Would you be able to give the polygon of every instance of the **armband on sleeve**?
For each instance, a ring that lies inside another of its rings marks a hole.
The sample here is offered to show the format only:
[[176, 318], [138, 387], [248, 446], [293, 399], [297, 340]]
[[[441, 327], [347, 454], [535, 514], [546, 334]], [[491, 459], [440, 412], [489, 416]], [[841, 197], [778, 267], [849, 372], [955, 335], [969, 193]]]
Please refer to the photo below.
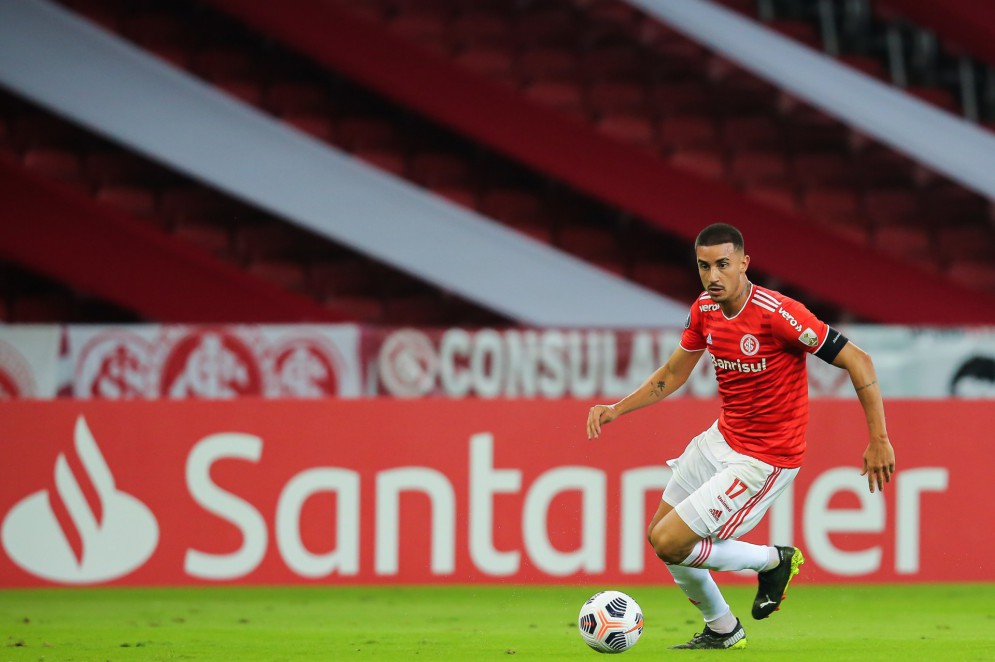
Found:
[[834, 360], [846, 344], [849, 342], [847, 337], [833, 327], [829, 326], [827, 336], [825, 341], [822, 345], [815, 353], [816, 356], [827, 363], [832, 364]]

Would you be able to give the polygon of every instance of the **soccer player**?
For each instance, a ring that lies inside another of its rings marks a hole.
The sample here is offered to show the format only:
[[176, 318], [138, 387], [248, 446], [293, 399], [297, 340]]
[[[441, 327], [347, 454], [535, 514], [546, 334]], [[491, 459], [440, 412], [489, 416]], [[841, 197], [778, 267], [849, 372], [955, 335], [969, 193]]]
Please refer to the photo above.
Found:
[[865, 415], [870, 440], [862, 458], [870, 492], [882, 490], [896, 468], [894, 451], [888, 437], [881, 394], [871, 357], [836, 330], [821, 321], [802, 304], [775, 291], [752, 284], [747, 275], [750, 258], [745, 252], [743, 235], [733, 225], [713, 224], [702, 230], [694, 243], [698, 269], [705, 290], [692, 305], [678, 349], [636, 390], [613, 405], [596, 405], [588, 411], [587, 438], [599, 438], [603, 426], [624, 414], [663, 400], [682, 386], [707, 348], [714, 366], [721, 402], [720, 416], [713, 425], [690, 441], [680, 458], [668, 462], [673, 472], [648, 530], [648, 539], [690, 601], [702, 612], [706, 628], [677, 649], [729, 649], [746, 647], [745, 630], [726, 602], [709, 571], [757, 570], [758, 588], [751, 614], [762, 620], [778, 609], [789, 583], [804, 561], [801, 550], [791, 546], [767, 547], [737, 540], [757, 525], [779, 494], [792, 482], [802, 463], [808, 418], [807, 353], [847, 371]]

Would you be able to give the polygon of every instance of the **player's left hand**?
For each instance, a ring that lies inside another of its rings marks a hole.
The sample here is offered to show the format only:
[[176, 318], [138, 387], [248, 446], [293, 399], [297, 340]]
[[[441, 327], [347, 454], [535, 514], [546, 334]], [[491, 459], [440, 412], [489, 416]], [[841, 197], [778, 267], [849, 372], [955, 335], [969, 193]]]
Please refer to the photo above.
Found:
[[895, 457], [894, 450], [889, 440], [886, 438], [882, 440], [870, 442], [863, 456], [863, 470], [860, 476], [867, 476], [870, 493], [874, 493], [876, 486], [878, 491], [883, 491], [885, 483], [889, 483], [895, 470]]

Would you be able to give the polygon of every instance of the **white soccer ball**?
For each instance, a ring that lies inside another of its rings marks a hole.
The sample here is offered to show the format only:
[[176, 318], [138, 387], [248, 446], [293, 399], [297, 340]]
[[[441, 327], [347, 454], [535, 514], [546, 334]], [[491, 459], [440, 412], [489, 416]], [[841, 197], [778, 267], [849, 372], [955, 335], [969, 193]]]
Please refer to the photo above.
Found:
[[612, 654], [624, 652], [636, 644], [643, 630], [643, 617], [642, 610], [633, 598], [619, 591], [610, 590], [597, 593], [585, 602], [581, 608], [578, 622], [580, 633], [584, 641], [595, 651]]

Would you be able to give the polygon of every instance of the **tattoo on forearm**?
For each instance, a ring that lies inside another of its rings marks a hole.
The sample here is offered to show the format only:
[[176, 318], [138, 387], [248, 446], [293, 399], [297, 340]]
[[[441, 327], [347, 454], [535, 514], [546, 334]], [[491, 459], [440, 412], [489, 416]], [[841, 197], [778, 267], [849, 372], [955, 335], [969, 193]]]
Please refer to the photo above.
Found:
[[855, 391], [858, 392], [862, 390], [866, 389], [876, 384], [878, 382], [875, 380], [871, 382], [862, 386], [856, 388]]
[[655, 383], [655, 393], [658, 394], [662, 394], [665, 388], [666, 383], [662, 380], [659, 381]]

